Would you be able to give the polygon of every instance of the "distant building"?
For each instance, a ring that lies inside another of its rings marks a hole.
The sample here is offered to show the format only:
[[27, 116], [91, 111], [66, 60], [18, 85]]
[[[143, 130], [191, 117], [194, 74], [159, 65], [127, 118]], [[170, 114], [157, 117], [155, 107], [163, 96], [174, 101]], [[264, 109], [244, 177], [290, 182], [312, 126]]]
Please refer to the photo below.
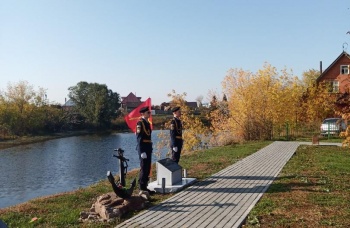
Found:
[[72, 111], [74, 109], [75, 105], [75, 104], [70, 98], [67, 102], [65, 98], [65, 102], [62, 106], [62, 109], [66, 111]]
[[210, 107], [210, 103], [206, 102], [207, 103], [202, 103], [202, 107], [210, 108], [208, 107]]
[[347, 52], [343, 51], [333, 62], [323, 73], [322, 70], [322, 66], [320, 70], [321, 71], [321, 75], [315, 80], [319, 83], [325, 81], [329, 83], [331, 87], [331, 91], [329, 92], [336, 93], [342, 93], [349, 92], [350, 90], [350, 56]]
[[69, 129], [80, 129], [84, 124], [84, 118], [75, 108], [76, 104], [75, 103], [72, 99], [65, 99], [65, 103], [61, 106], [63, 110], [67, 112], [69, 115], [66, 116], [70, 119], [67, 119], [67, 123], [69, 124]]
[[131, 91], [128, 96], [124, 97], [122, 97], [121, 106], [125, 111], [129, 112], [136, 108], [137, 107], [142, 103], [141, 98], [142, 97], [136, 97]]
[[[163, 102], [160, 107], [160, 109], [166, 111], [170, 111], [172, 106], [171, 102]], [[198, 108], [198, 106], [197, 102], [186, 102], [186, 104], [189, 108], [193, 110]]]
[[192, 109], [194, 109], [198, 108], [198, 103], [196, 102], [186, 102], [186, 105]]

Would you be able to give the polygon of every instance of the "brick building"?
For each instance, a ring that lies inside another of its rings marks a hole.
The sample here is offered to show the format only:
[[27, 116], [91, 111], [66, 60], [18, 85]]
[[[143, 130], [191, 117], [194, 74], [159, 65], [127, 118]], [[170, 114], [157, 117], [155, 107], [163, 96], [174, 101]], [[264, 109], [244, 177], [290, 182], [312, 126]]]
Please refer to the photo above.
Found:
[[350, 92], [350, 56], [347, 52], [343, 51], [333, 62], [326, 70], [322, 72], [322, 65], [321, 68], [321, 75], [315, 80], [319, 83], [325, 81], [330, 83], [332, 90], [331, 92], [336, 93], [341, 93]]

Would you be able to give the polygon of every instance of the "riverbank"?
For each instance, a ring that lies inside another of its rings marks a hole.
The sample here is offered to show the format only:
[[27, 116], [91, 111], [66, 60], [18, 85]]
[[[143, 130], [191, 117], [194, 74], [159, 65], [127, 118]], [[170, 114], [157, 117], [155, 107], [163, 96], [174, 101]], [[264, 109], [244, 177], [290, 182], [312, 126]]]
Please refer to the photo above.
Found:
[[46, 135], [32, 136], [28, 136], [18, 137], [11, 139], [1, 140], [0, 143], [0, 149], [4, 149], [16, 146], [30, 144], [39, 142], [43, 142], [49, 140], [61, 138], [74, 136], [78, 136], [90, 134], [95, 134], [100, 133], [98, 134], [106, 133], [110, 133], [108, 132], [93, 132], [85, 130], [83, 131], [75, 131], [59, 133]]
[[[122, 221], [115, 221], [109, 224], [96, 224], [90, 225], [79, 223], [78, 220], [80, 212], [89, 210], [92, 204], [98, 196], [113, 191], [111, 186], [107, 180], [104, 180], [86, 188], [82, 188], [76, 191], [68, 192], [46, 197], [34, 199], [22, 204], [6, 208], [0, 209], [0, 219], [4, 221], [9, 227], [25, 227], [29, 225], [32, 218], [39, 218], [34, 224], [36, 227], [114, 227]], [[271, 142], [255, 142], [253, 143], [213, 148], [206, 150], [192, 152], [183, 155], [180, 164], [183, 168], [187, 170], [187, 175], [196, 178], [200, 181], [219, 171], [241, 159], [253, 153]], [[157, 194], [152, 197], [148, 207], [156, 205], [173, 195], [171, 194]], [[138, 170], [128, 171], [126, 183], [129, 184], [132, 179], [138, 176]], [[153, 163], [152, 172], [152, 179], [156, 179], [156, 167]], [[132, 217], [134, 213], [129, 213], [124, 219]], [[135, 190], [136, 195], [139, 190]]]
[[[49, 140], [61, 138], [74, 136], [78, 136], [92, 134], [108, 134], [114, 132], [118, 133], [127, 132], [131, 132], [127, 126], [123, 118], [119, 118], [114, 122], [115, 130], [106, 130], [100, 131], [84, 130], [70, 131], [51, 134], [44, 135], [30, 136], [17, 137], [6, 139], [0, 139], [0, 149], [4, 149], [16, 146], [29, 144], [33, 143], [42, 142]], [[165, 122], [170, 119], [169, 115], [162, 115], [160, 116], [154, 116], [153, 119], [154, 130], [158, 130], [161, 129]]]

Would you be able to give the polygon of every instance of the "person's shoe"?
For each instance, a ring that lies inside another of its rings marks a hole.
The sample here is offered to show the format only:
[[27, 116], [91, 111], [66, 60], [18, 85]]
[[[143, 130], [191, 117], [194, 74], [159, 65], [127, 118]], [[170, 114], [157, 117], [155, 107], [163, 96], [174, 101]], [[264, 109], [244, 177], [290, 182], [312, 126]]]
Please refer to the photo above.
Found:
[[147, 186], [148, 185], [140, 185], [140, 191], [146, 191], [151, 195], [153, 195], [157, 192], [148, 189]]
[[139, 189], [143, 191], [147, 191], [147, 185], [143, 184], [140, 184], [139, 187]]
[[153, 191], [146, 188], [146, 190], [144, 191], [146, 191], [151, 195], [157, 194], [156, 193], [156, 191]]

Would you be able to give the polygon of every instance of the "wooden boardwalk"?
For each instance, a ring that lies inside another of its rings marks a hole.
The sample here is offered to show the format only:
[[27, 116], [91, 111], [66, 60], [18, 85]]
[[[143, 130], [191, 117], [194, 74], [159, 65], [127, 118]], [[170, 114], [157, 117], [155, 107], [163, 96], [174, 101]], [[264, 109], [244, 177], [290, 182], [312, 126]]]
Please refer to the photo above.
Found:
[[289, 142], [278, 142], [273, 143], [251, 155], [226, 168], [203, 181], [198, 182], [156, 206], [146, 210], [117, 226], [118, 227], [155, 227], [159, 228], [168, 227], [240, 227], [251, 210], [270, 185], [278, 175], [284, 166], [295, 152], [299, 145], [311, 143]]

